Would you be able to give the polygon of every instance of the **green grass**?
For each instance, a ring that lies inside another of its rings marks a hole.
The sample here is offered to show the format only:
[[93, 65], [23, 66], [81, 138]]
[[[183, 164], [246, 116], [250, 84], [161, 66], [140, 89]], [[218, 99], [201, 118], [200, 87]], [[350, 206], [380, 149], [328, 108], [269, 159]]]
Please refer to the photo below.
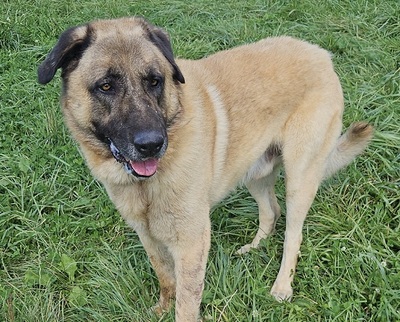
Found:
[[[58, 79], [44, 88], [36, 83], [36, 69], [61, 32], [68, 27], [98, 18], [141, 15], [171, 32], [175, 53], [181, 57], [198, 58], [216, 51], [273, 35], [291, 35], [310, 41], [330, 50], [344, 89], [347, 109], [343, 118], [346, 127], [354, 120], [367, 120], [376, 127], [376, 136], [367, 151], [345, 170], [323, 184], [311, 209], [304, 228], [304, 240], [294, 286], [295, 297], [291, 303], [276, 303], [268, 293], [278, 272], [283, 245], [284, 217], [278, 222], [276, 234], [263, 242], [261, 248], [241, 257], [234, 255], [235, 250], [252, 239], [257, 229], [256, 205], [246, 191], [239, 190], [223, 202], [212, 214], [213, 234], [202, 306], [203, 315], [213, 321], [400, 321], [400, 313], [400, 37], [400, 4], [397, 0], [377, 1], [232, 1], [102, 1], [6, 0], [0, 4], [0, 314], [0, 321], [159, 321], [148, 311], [158, 297], [158, 283], [136, 234], [127, 227], [114, 208], [100, 184], [93, 180], [63, 124], [58, 101], [60, 86]], [[277, 190], [283, 206], [284, 187], [281, 182]], [[164, 316], [165, 321], [173, 321], [173, 313]]]

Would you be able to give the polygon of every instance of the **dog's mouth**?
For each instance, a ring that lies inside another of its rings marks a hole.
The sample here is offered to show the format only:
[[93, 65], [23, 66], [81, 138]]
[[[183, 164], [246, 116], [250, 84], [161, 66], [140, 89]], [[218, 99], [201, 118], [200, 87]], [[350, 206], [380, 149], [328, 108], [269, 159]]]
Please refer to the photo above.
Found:
[[137, 177], [147, 178], [153, 176], [157, 171], [159, 159], [155, 158], [149, 158], [142, 160], [130, 160], [126, 159], [122, 153], [118, 149], [110, 139], [110, 149], [112, 154], [118, 163], [122, 163], [127, 173], [131, 174]]
[[152, 158], [153, 159], [149, 159], [142, 161], [129, 161], [124, 163], [124, 166], [127, 172], [139, 177], [150, 177], [154, 175], [156, 173], [158, 165], [158, 159]]

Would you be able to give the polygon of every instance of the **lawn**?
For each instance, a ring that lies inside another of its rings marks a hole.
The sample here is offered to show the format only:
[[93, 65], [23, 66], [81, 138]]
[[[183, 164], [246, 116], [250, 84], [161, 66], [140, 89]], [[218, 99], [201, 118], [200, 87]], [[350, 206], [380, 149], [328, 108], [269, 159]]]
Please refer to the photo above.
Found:
[[[280, 265], [284, 234], [284, 216], [279, 220], [276, 233], [255, 250], [244, 256], [234, 255], [240, 246], [251, 241], [257, 229], [257, 211], [255, 203], [245, 190], [239, 189], [212, 212], [213, 233], [202, 305], [203, 317], [212, 321], [400, 321], [400, 2], [396, 0], [271, 1], [214, 1], [210, 0], [188, 1], [142, 1], [2, 0], [0, 8], [0, 321], [14, 322], [77, 321], [160, 321], [148, 310], [158, 298], [158, 283], [143, 248], [136, 235], [122, 220], [99, 183], [92, 178], [62, 121], [59, 105], [60, 77], [44, 88], [36, 82], [36, 69], [64, 29], [93, 19], [140, 15], [163, 27], [171, 34], [176, 56], [195, 59], [213, 52], [274, 35], [291, 35], [315, 43], [332, 52], [334, 64], [343, 84], [346, 106], [344, 117], [345, 128], [354, 120], [366, 120], [376, 126], [375, 136], [367, 151], [348, 167], [323, 183], [307, 218], [292, 302], [278, 303], [268, 294]], [[277, 187], [280, 203], [284, 207], [284, 187], [281, 179]], [[163, 321], [173, 321], [171, 312], [163, 317]]]

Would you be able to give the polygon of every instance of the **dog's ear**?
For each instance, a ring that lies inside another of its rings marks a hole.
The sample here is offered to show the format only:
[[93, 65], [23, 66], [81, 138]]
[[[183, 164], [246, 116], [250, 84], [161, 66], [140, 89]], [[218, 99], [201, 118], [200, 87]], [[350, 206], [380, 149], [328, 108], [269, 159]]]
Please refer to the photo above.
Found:
[[174, 59], [173, 53], [171, 45], [168, 34], [161, 28], [154, 26], [149, 23], [144, 19], [140, 19], [145, 32], [146, 30], [150, 41], [156, 46], [157, 46], [168, 61], [172, 66], [174, 71], [173, 78], [181, 83], [186, 83], [183, 75], [176, 63]]
[[75, 68], [83, 52], [88, 46], [90, 42], [90, 29], [88, 25], [79, 26], [71, 28], [62, 33], [57, 43], [39, 67], [38, 70], [38, 81], [42, 84], [46, 84], [52, 80], [58, 68], [63, 68], [63, 74], [65, 74], [67, 70], [71, 70]]

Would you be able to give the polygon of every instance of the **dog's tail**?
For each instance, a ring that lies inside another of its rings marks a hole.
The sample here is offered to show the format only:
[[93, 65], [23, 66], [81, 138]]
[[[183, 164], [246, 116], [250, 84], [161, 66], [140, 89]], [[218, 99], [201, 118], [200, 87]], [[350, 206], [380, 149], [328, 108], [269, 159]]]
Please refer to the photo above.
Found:
[[329, 157], [324, 176], [325, 179], [332, 175], [340, 169], [347, 165], [358, 155], [362, 153], [367, 146], [373, 135], [373, 127], [367, 123], [361, 122], [356, 122], [358, 123], [353, 123], [347, 131], [339, 137], [334, 148], [331, 153]]

